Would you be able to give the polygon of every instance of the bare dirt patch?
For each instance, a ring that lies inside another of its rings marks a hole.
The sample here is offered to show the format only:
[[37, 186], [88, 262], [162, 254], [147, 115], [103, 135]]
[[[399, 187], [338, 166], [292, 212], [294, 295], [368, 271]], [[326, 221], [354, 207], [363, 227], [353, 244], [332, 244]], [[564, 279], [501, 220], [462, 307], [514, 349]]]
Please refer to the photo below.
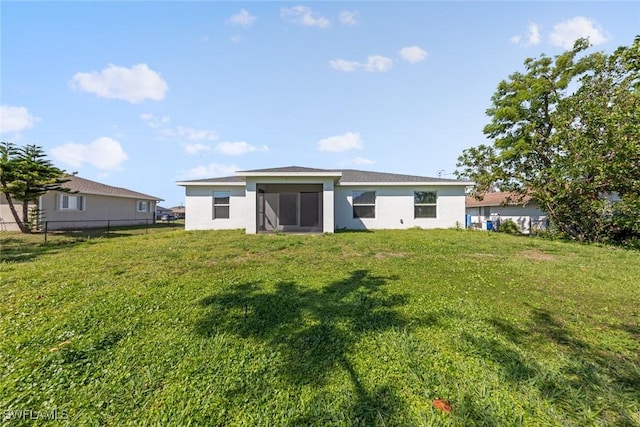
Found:
[[557, 258], [555, 256], [536, 250], [527, 250], [520, 252], [518, 255], [527, 259], [538, 261], [549, 261], [554, 260]]
[[401, 258], [406, 256], [407, 254], [406, 253], [398, 252], [379, 252], [381, 253], [377, 253], [373, 256], [378, 260], [382, 260], [390, 258]]

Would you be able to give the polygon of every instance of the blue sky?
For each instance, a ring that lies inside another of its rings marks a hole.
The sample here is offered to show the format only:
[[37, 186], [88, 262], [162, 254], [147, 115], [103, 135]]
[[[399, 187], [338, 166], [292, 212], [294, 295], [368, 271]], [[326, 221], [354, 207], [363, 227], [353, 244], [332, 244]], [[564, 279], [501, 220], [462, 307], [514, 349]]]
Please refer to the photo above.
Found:
[[525, 58], [559, 54], [579, 36], [588, 36], [595, 50], [611, 52], [620, 45], [630, 45], [640, 30], [640, 2], [111, 2], [5, 2], [0, 2], [1, 46], [0, 134], [2, 140], [43, 146], [54, 165], [87, 178], [165, 198], [165, 207], [184, 203], [184, 191], [175, 181], [230, 175], [237, 170], [295, 165], [322, 168], [349, 168], [450, 178], [461, 150], [486, 142], [481, 128], [489, 122], [485, 112], [499, 81], [522, 69]]

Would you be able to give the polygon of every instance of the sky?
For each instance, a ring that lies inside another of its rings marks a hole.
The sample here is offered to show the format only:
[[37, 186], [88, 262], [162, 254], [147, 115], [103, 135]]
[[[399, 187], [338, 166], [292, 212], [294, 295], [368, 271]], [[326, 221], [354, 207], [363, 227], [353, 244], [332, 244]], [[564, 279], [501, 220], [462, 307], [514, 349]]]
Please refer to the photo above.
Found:
[[464, 149], [488, 142], [481, 129], [490, 122], [485, 112], [500, 81], [523, 68], [524, 59], [558, 55], [572, 46], [577, 37], [589, 37], [593, 51], [613, 52], [619, 45], [629, 46], [640, 32], [640, 2], [480, 2], [321, 2], [213, 2], [209, 1], [177, 2], [119, 1], [109, 2], [26, 2], [0, 1], [0, 139], [20, 145], [40, 145], [54, 165], [78, 176], [159, 197], [166, 208], [184, 203], [184, 188], [176, 185], [176, 181], [234, 175], [234, 171], [287, 166], [356, 169], [454, 179], [457, 159]]

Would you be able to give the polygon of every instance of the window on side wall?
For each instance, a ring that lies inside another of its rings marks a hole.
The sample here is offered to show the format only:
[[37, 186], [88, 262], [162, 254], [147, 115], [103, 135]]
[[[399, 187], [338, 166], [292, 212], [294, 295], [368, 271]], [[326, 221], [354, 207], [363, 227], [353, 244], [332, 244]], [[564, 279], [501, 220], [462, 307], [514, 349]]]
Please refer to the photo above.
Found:
[[85, 211], [85, 196], [69, 195], [60, 195], [59, 200], [59, 210], [64, 211]]
[[138, 201], [137, 204], [137, 211], [140, 212], [151, 212], [151, 202], [149, 201]]
[[375, 218], [376, 204], [376, 191], [353, 191], [352, 196], [353, 214], [353, 218]]
[[414, 218], [437, 218], [437, 192], [433, 191], [414, 191]]
[[215, 191], [213, 194], [213, 219], [228, 219], [230, 216], [230, 191]]

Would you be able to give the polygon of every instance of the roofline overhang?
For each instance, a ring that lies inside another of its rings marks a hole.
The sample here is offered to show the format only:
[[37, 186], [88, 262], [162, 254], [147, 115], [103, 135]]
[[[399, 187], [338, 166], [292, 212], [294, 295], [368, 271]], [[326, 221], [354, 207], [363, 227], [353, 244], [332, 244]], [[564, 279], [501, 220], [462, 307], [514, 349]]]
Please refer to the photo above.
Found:
[[225, 186], [223, 187], [232, 186], [246, 186], [246, 182], [232, 181], [217, 181], [213, 182], [199, 181], [177, 181], [175, 185], [182, 186]]

